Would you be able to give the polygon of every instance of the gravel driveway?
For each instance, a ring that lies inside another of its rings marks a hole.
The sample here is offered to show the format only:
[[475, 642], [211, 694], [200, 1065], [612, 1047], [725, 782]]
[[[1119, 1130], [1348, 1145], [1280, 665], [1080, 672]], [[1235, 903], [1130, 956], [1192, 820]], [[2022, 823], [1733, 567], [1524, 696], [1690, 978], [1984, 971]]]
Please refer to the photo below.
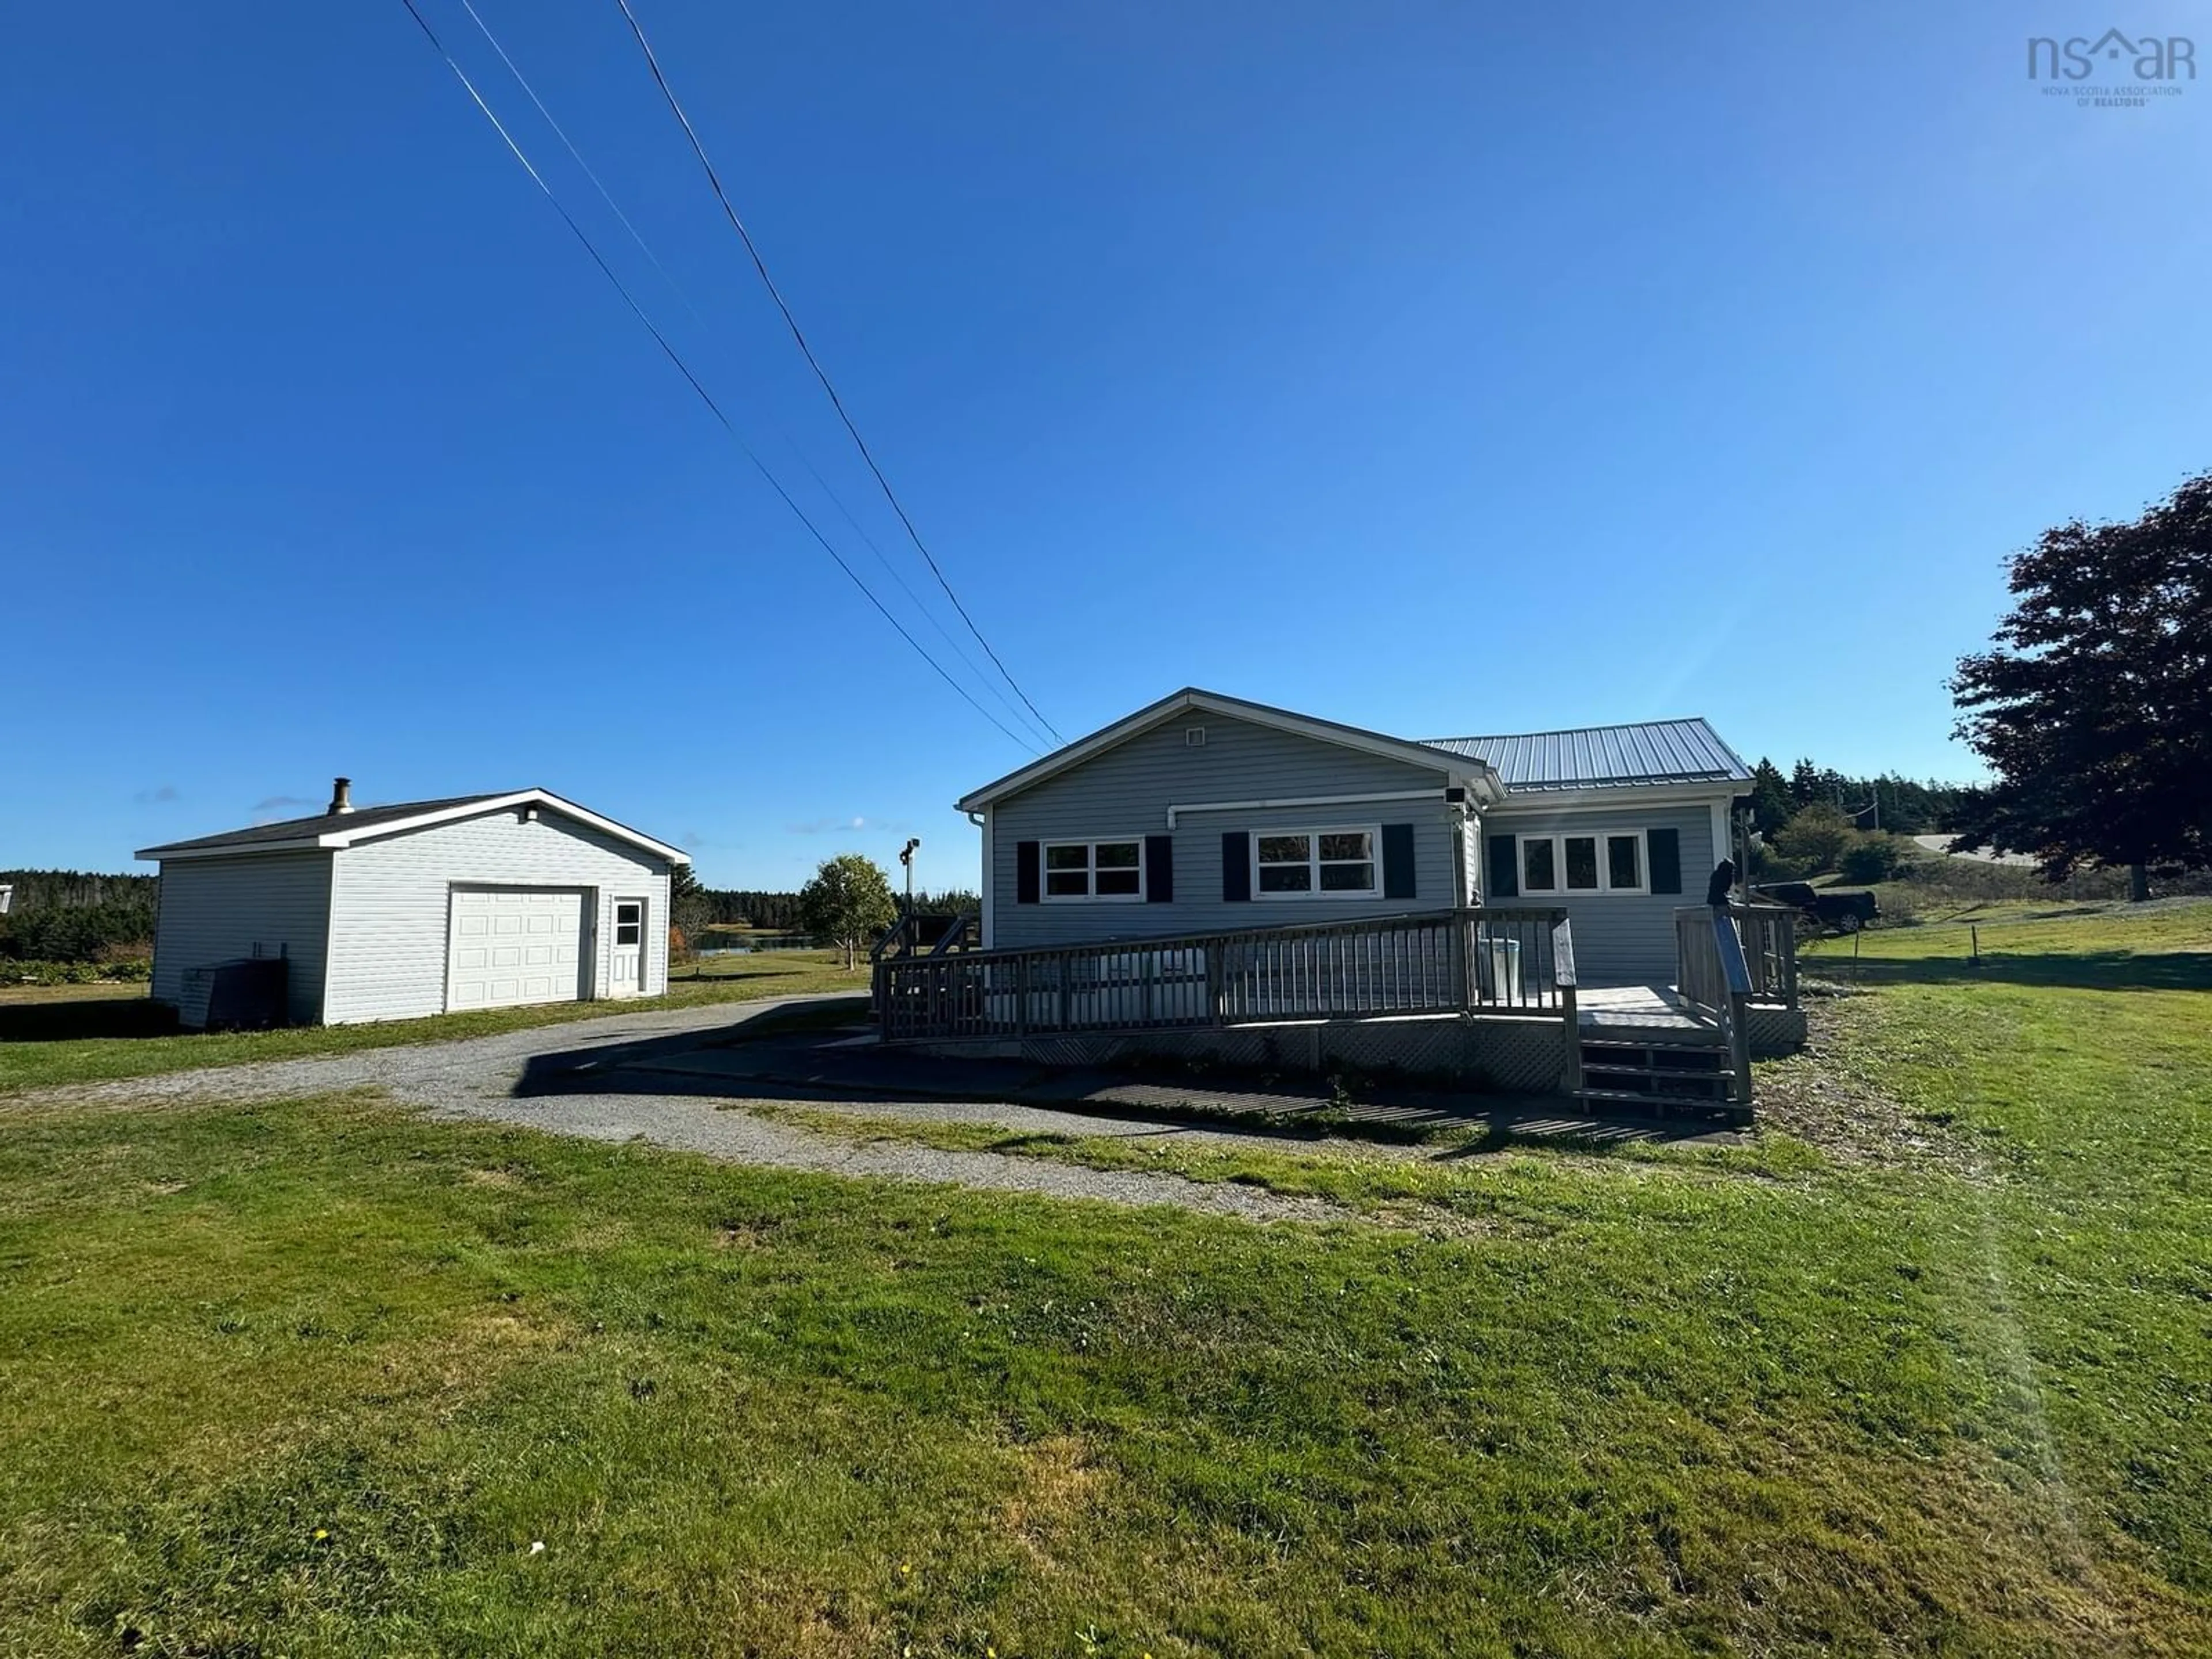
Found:
[[[941, 1150], [901, 1142], [857, 1142], [721, 1107], [748, 1098], [740, 1093], [656, 1092], [626, 1076], [623, 1091], [598, 1093], [580, 1080], [552, 1092], [517, 1093], [527, 1072], [588, 1065], [613, 1079], [627, 1047], [697, 1033], [705, 1038], [799, 998], [626, 1013], [489, 1036], [51, 1088], [15, 1097], [19, 1103], [194, 1102], [299, 1097], [373, 1086], [438, 1120], [493, 1121], [610, 1142], [641, 1141], [743, 1164], [1142, 1206], [1161, 1205], [1255, 1220], [1345, 1221], [1352, 1212], [1322, 1200], [1281, 1195], [1243, 1184], [1195, 1182], [1171, 1174], [1092, 1170], [1017, 1155]], [[872, 1115], [962, 1119], [1068, 1134], [1220, 1140], [1231, 1138], [1159, 1123], [987, 1103], [886, 1099], [845, 1103]]]

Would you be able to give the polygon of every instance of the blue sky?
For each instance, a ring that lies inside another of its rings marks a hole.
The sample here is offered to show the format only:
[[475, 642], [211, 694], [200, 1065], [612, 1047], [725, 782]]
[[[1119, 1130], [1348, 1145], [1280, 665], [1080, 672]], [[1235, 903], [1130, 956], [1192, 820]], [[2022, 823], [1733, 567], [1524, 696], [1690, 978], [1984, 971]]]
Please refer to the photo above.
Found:
[[[2027, 35], [2190, 31], [2188, 9], [2052, 5], [1542, 9], [1414, 4], [636, 4], [783, 288], [943, 565], [1015, 674], [1069, 738], [1188, 682], [1417, 737], [1704, 712], [1746, 754], [1960, 775], [1942, 679], [2002, 610], [2001, 558], [2054, 521], [2130, 514], [2212, 461], [2211, 77], [2148, 109], [2084, 109], [2027, 83]], [[540, 783], [693, 848], [711, 884], [790, 886], [825, 854], [921, 836], [925, 883], [972, 881], [975, 840], [951, 799], [1027, 758], [918, 663], [757, 481], [504, 151], [396, 1], [331, 6], [118, 4], [23, 13], [0, 70], [0, 556], [9, 613], [0, 865], [125, 867], [135, 846], [319, 807], [338, 771], [370, 802]], [[933, 590], [797, 360], [607, 0], [477, 0], [480, 9], [705, 319], [695, 319], [623, 236], [453, 0], [419, 3], [742, 428], [897, 609], [912, 607], [793, 456], [805, 453], [919, 594]]]

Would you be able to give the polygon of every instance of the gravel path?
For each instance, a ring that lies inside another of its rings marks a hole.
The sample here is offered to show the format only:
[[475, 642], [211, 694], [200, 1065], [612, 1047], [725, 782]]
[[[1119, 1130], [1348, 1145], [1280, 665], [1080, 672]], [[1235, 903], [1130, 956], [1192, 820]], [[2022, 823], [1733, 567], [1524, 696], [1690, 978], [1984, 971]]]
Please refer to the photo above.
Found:
[[[13, 1097], [10, 1105], [117, 1103], [289, 1098], [374, 1087], [438, 1120], [492, 1121], [614, 1143], [637, 1140], [742, 1164], [1141, 1206], [1162, 1206], [1260, 1221], [1335, 1222], [1358, 1218], [1339, 1206], [1237, 1184], [1197, 1182], [1168, 1173], [1100, 1170], [1015, 1155], [942, 1150], [901, 1142], [858, 1142], [725, 1107], [750, 1097], [629, 1089], [618, 1092], [515, 1093], [531, 1062], [601, 1050], [611, 1079], [628, 1046], [694, 1033], [713, 1033], [800, 998], [624, 1014], [444, 1043], [398, 1047], [46, 1089]], [[1000, 1123], [1013, 1130], [1091, 1135], [1227, 1139], [1180, 1127], [981, 1102], [900, 1099], [815, 1104], [864, 1114]]]

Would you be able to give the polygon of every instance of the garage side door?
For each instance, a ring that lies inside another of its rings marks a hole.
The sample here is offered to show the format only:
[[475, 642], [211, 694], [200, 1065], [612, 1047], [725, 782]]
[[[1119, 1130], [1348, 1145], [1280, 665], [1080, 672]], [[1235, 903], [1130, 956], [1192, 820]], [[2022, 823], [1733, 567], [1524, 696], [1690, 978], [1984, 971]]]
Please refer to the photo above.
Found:
[[518, 888], [469, 888], [453, 891], [448, 946], [447, 1006], [451, 1011], [580, 1000], [585, 921], [584, 896], [580, 890]]

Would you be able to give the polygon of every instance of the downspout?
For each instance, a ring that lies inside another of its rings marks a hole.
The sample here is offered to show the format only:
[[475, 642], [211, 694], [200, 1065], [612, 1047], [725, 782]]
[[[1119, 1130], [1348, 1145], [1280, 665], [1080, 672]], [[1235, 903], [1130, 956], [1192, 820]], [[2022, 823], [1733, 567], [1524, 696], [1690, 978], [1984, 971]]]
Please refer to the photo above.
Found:
[[980, 884], [981, 949], [994, 949], [995, 941], [995, 870], [994, 840], [991, 814], [988, 809], [981, 814], [970, 810], [965, 813], [969, 822], [981, 831], [981, 878]]

